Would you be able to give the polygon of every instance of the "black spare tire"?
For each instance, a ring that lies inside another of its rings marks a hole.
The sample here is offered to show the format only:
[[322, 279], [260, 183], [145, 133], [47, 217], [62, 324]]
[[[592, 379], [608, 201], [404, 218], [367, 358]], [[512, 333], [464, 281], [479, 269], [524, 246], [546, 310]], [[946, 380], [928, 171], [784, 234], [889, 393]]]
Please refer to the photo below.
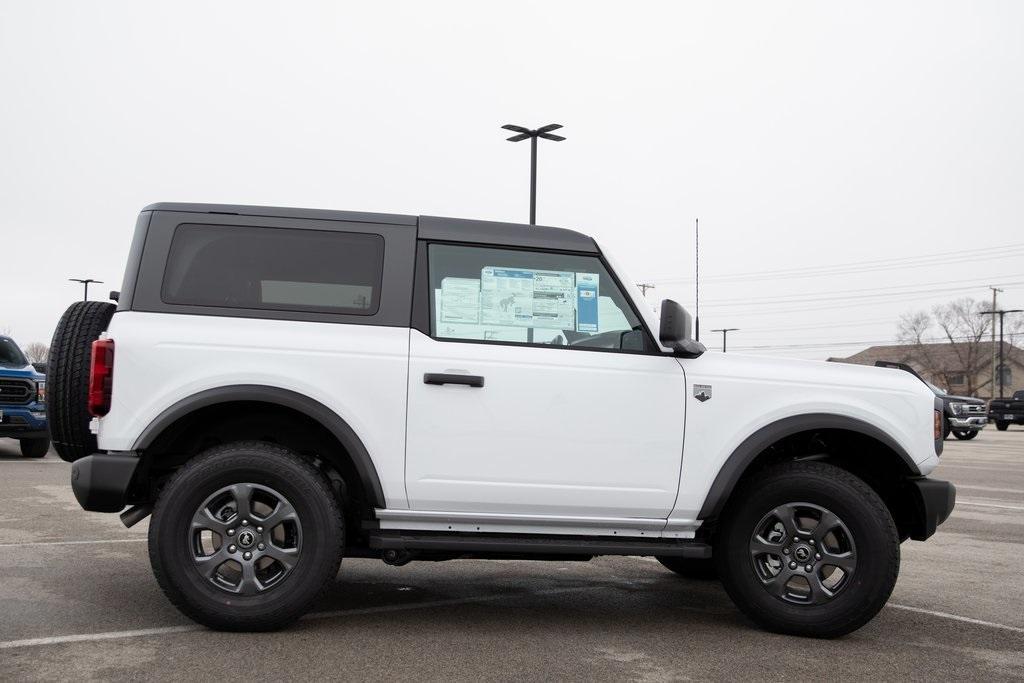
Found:
[[52, 340], [48, 364], [46, 401], [47, 413], [53, 448], [63, 460], [71, 462], [97, 451], [96, 436], [90, 432], [89, 425], [91, 417], [88, 411], [88, 388], [91, 358], [91, 345], [108, 326], [115, 309], [114, 304], [98, 301], [87, 301], [73, 303], [60, 318]]

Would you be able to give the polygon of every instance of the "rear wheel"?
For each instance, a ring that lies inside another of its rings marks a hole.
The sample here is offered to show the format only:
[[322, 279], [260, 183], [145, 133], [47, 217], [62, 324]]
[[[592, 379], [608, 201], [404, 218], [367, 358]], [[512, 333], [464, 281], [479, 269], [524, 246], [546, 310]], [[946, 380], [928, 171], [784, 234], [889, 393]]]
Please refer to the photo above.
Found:
[[795, 635], [834, 638], [862, 627], [884, 606], [895, 584], [899, 567], [899, 536], [888, 509], [876, 493], [863, 481], [838, 467], [816, 462], [797, 462], [775, 466], [737, 491], [723, 518], [715, 551], [719, 573], [732, 600], [750, 619], [768, 630]]
[[969, 440], [975, 438], [979, 432], [976, 430], [954, 430], [953, 433], [956, 438], [960, 440]]
[[51, 344], [48, 366], [46, 400], [48, 421], [54, 449], [62, 459], [71, 462], [97, 451], [97, 437], [88, 429], [91, 417], [88, 411], [88, 387], [91, 358], [91, 345], [108, 326], [115, 309], [114, 304], [97, 301], [86, 301], [73, 303], [65, 312], [58, 323]]
[[718, 573], [713, 559], [699, 559], [669, 556], [657, 556], [656, 559], [664, 566], [675, 573], [688, 579], [711, 580], [718, 578]]
[[50, 446], [50, 440], [46, 437], [31, 439], [20, 439], [20, 449], [23, 456], [30, 458], [43, 458], [47, 453]]
[[241, 442], [213, 448], [185, 465], [162, 490], [155, 507], [149, 531], [149, 557], [158, 582], [173, 604], [193, 620], [215, 629], [238, 631], [262, 631], [280, 628], [300, 617], [334, 581], [341, 559], [343, 543], [343, 520], [334, 491], [321, 472], [290, 450], [262, 442]]
[[1002, 431], [1006, 431], [1010, 423], [1006, 421], [996, 421], [996, 426], [997, 430]]

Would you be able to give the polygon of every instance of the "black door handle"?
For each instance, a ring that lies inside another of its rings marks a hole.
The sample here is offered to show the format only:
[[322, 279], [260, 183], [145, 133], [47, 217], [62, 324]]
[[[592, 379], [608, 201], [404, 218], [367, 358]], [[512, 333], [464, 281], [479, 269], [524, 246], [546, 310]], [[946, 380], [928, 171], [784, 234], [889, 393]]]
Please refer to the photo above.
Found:
[[484, 387], [484, 376], [441, 373], [424, 373], [423, 380], [425, 384], [435, 385], [456, 384], [479, 388]]

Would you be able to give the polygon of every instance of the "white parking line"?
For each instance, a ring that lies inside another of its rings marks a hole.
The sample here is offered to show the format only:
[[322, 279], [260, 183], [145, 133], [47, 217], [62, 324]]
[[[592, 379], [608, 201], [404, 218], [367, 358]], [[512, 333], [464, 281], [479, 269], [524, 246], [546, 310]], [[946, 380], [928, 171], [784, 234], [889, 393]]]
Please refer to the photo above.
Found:
[[984, 507], [1004, 509], [1024, 511], [1024, 506], [1003, 505], [990, 503], [978, 502], [960, 499], [956, 501], [956, 505], [964, 505], [978, 507]]
[[130, 539], [87, 540], [65, 541], [26, 542], [18, 543], [0, 543], [0, 548], [28, 547], [41, 546], [87, 545], [94, 544], [135, 543], [146, 542], [147, 538], [134, 538]]
[[1019, 494], [1024, 495], [1024, 490], [1018, 489], [1011, 489], [969, 485], [956, 484], [957, 490], [974, 490], [990, 492], [1006, 493]]
[[[608, 583], [590, 586], [552, 589], [522, 593], [513, 593], [429, 601], [364, 608], [311, 613], [302, 617], [302, 621], [325, 619], [348, 616], [364, 615], [478, 603], [521, 598], [525, 596], [538, 596], [560, 594], [608, 588]], [[0, 650], [51, 645], [153, 636], [202, 631], [207, 629], [199, 625], [182, 625], [176, 626], [85, 634], [77, 634], [6, 641], [0, 641]]]
[[27, 458], [29, 459], [0, 459], [0, 464], [6, 463], [9, 464], [64, 464], [71, 465], [62, 460], [57, 460], [35, 459]]
[[898, 609], [918, 613], [925, 614], [950, 620], [1004, 630], [1017, 633], [1024, 633], [1024, 628], [996, 623], [948, 613], [892, 603], [890, 602], [886, 606]]
[[[560, 588], [529, 592], [447, 599], [355, 609], [311, 613], [304, 616], [302, 620], [316, 620], [359, 615], [366, 615], [467, 604], [481, 603], [532, 596], [562, 594], [609, 588], [605, 583], [584, 587]], [[204, 627], [197, 625], [174, 626], [84, 634], [77, 634], [6, 641], [0, 641], [0, 650], [31, 647], [153, 636], [204, 631]], [[1024, 628], [890, 602], [888, 607], [974, 625], [1017, 633], [1024, 633]]]

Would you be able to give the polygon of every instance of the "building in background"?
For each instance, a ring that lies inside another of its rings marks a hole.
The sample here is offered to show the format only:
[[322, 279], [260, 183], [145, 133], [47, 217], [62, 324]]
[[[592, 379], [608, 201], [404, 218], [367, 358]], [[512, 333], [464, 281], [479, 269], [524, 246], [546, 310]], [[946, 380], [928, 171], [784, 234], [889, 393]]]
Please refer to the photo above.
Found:
[[[900, 362], [911, 366], [928, 381], [947, 390], [952, 394], [974, 396], [985, 399], [993, 398], [992, 373], [993, 342], [971, 342], [950, 343], [940, 343], [873, 346], [846, 358], [829, 357], [828, 361], [872, 365], [879, 360]], [[1024, 350], [1004, 341], [1002, 374], [1005, 395], [1011, 395], [1013, 391], [1024, 388]], [[999, 378], [997, 374], [994, 394], [999, 394]], [[998, 343], [995, 347], [998, 364]]]

